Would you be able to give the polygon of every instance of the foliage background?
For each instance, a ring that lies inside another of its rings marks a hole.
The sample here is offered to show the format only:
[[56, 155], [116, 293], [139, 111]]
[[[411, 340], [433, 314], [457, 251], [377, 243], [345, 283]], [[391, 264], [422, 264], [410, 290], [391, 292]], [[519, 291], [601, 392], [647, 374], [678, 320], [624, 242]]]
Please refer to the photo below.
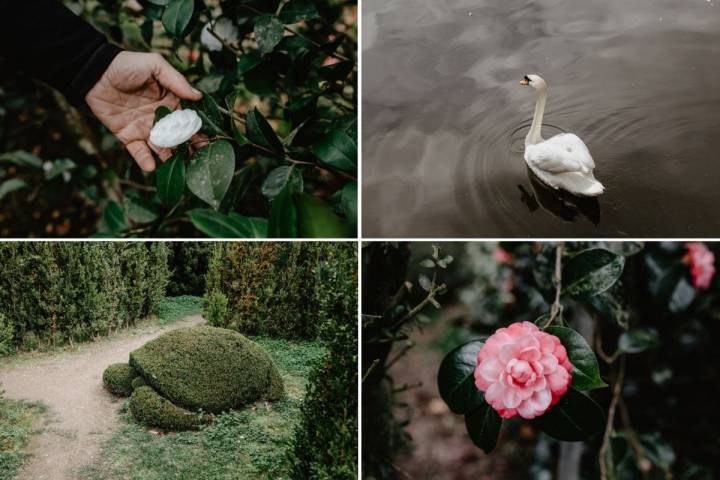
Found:
[[[364, 431], [377, 433], [363, 436], [363, 478], [402, 478], [403, 472], [416, 478], [568, 478], [599, 479], [599, 457], [609, 462], [609, 478], [659, 478], [708, 479], [719, 476], [716, 460], [720, 447], [714, 426], [719, 420], [713, 406], [717, 396], [711, 386], [716, 383], [720, 359], [714, 347], [720, 336], [717, 278], [707, 290], [694, 289], [684, 257], [687, 249], [681, 243], [650, 243], [566, 242], [564, 261], [589, 248], [604, 248], [626, 258], [622, 277], [610, 290], [585, 301], [563, 299], [564, 320], [589, 338], [600, 360], [602, 377], [613, 386], [621, 377], [620, 395], [606, 453], [601, 452], [602, 434], [580, 443], [560, 443], [539, 432], [531, 423], [516, 420], [504, 423], [496, 451], [487, 456], [470, 442], [462, 417], [451, 414], [437, 392], [437, 370], [444, 355], [456, 346], [515, 321], [532, 320], [549, 311], [553, 289], [550, 281], [556, 245], [524, 242], [503, 243], [479, 242], [464, 244], [442, 244], [440, 250], [457, 258], [438, 275], [447, 288], [435, 298], [443, 306], [426, 308], [401, 330], [406, 339], [395, 341], [382, 370], [368, 372], [379, 345], [368, 329], [390, 324], [429, 295], [419, 278], [431, 276], [427, 261], [433, 253], [429, 244], [368, 244], [363, 250], [364, 281], [370, 277], [388, 288], [363, 289], [363, 414]], [[592, 392], [607, 413], [613, 395], [610, 387]], [[409, 292], [401, 284], [406, 280], [415, 287]], [[718, 255], [718, 244], [708, 246]], [[397, 302], [398, 291], [407, 293]], [[383, 321], [372, 320], [378, 313]], [[375, 422], [368, 431], [366, 422]], [[383, 382], [371, 381], [378, 375]]]
[[[205, 93], [204, 101], [188, 106], [199, 111], [211, 143], [195, 160], [184, 158], [185, 146], [158, 174], [144, 175], [112, 135], [92, 117], [69, 106], [59, 94], [33, 81], [0, 59], [0, 206], [0, 236], [87, 236], [91, 235], [172, 237], [209, 236], [339, 237], [354, 236], [356, 227], [357, 158], [356, 109], [356, 2], [351, 0], [234, 1], [154, 0], [80, 0], [65, 3], [126, 50], [159, 52]], [[227, 42], [221, 51], [209, 51], [200, 40], [202, 28], [211, 19], [229, 18], [239, 31], [239, 42]], [[193, 173], [204, 169], [210, 149], [223, 150], [222, 159], [209, 170], [228, 185], [220, 193], [192, 182]]]

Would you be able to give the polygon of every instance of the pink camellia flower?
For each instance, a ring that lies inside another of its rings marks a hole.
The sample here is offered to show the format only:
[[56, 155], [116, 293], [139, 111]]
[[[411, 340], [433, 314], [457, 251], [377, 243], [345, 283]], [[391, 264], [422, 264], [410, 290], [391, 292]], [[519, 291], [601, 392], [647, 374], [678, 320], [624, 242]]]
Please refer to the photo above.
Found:
[[697, 242], [685, 243], [688, 252], [684, 258], [684, 262], [690, 266], [692, 280], [695, 287], [699, 289], [707, 289], [710, 285], [716, 271], [714, 264], [715, 258], [713, 252], [709, 250], [705, 244]]
[[569, 361], [566, 350], [557, 337], [542, 331], [531, 322], [519, 322], [499, 329], [488, 338], [478, 354], [477, 365], [474, 374], [476, 387], [484, 393], [486, 402], [492, 406], [502, 418], [510, 418], [516, 415], [529, 419], [542, 415], [566, 393], [572, 380], [572, 365]]
[[513, 260], [513, 256], [508, 252], [504, 249], [498, 246], [493, 252], [493, 258], [497, 263], [502, 264], [510, 264]]

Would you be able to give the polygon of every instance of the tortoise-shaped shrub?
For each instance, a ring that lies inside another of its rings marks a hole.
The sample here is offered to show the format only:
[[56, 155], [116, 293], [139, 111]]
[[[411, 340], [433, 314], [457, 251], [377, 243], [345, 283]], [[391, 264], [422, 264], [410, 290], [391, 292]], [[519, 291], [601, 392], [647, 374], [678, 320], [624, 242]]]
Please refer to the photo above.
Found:
[[146, 424], [170, 430], [181, 430], [195, 428], [208, 421], [209, 416], [204, 413], [216, 413], [237, 408], [260, 399], [277, 400], [283, 396], [283, 384], [277, 369], [264, 349], [241, 334], [230, 330], [206, 326], [199, 326], [174, 330], [162, 335], [130, 353], [130, 364], [115, 364], [108, 367], [103, 376], [105, 387], [112, 393], [125, 396], [130, 395], [129, 409], [137, 420]]

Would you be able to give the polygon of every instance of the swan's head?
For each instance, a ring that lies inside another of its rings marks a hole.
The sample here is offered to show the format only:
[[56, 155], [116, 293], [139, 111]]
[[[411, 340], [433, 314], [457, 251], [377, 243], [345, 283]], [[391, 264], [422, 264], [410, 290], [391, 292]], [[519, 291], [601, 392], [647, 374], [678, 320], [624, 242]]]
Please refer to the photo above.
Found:
[[546, 90], [547, 86], [543, 78], [537, 75], [531, 74], [524, 76], [523, 80], [520, 81], [520, 85], [525, 86], [530, 86], [539, 91]]

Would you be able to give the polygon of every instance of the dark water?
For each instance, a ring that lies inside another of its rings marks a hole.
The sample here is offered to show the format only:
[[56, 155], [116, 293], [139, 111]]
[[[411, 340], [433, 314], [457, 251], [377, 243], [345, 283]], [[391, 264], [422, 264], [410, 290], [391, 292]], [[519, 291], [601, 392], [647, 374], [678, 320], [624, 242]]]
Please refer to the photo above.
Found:
[[[720, 0], [364, 0], [363, 5], [363, 236], [522, 237], [538, 236], [681, 237], [720, 236]], [[526, 73], [539, 73], [550, 85], [543, 131], [544, 139], [563, 130], [575, 133], [586, 142], [597, 164], [595, 175], [608, 189], [596, 202], [559, 195], [531, 182], [522, 154], [535, 100], [533, 91], [517, 84]]]

